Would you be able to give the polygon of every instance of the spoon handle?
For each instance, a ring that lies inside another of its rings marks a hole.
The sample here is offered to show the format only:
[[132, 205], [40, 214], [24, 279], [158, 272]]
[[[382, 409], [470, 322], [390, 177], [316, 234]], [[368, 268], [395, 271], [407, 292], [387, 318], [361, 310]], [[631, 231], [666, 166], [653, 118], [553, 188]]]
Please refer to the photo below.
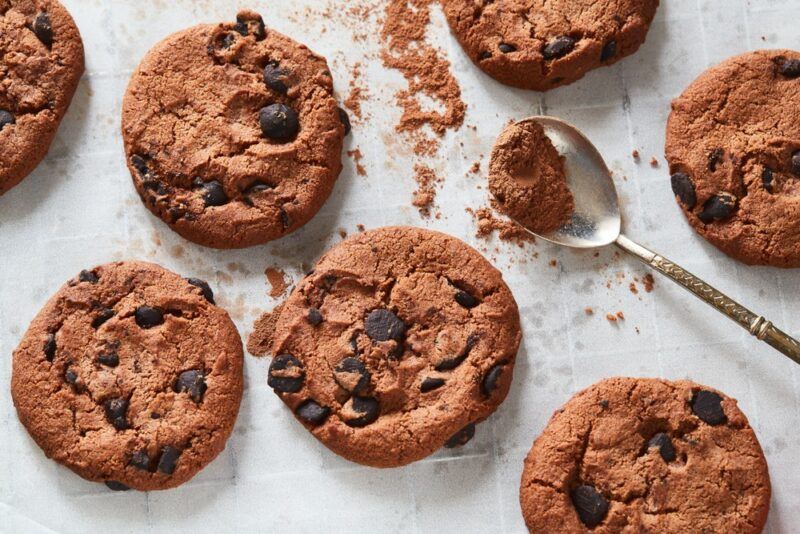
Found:
[[632, 241], [621, 233], [615, 243], [620, 248], [669, 278], [689, 291], [699, 298], [736, 322], [760, 340], [764, 341], [800, 365], [800, 342], [780, 330], [762, 316], [757, 315], [686, 270], [652, 251]]

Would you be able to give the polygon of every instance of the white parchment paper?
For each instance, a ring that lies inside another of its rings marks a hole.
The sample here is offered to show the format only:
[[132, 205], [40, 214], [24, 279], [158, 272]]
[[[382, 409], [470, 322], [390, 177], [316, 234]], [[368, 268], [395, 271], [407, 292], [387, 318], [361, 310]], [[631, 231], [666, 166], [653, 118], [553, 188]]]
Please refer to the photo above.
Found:
[[[364, 3], [340, 1], [334, 17], [324, 13], [334, 0], [63, 0], [80, 27], [87, 50], [87, 71], [47, 158], [22, 184], [0, 198], [0, 526], [2, 532], [469, 532], [525, 532], [517, 499], [523, 457], [553, 411], [579, 389], [610, 375], [688, 378], [713, 386], [737, 398], [755, 429], [768, 458], [774, 493], [767, 532], [797, 533], [800, 508], [800, 368], [658, 275], [654, 291], [632, 294], [628, 285], [646, 272], [637, 262], [604, 249], [598, 255], [562, 250], [543, 242], [523, 247], [475, 238], [475, 221], [464, 209], [486, 204], [485, 173], [493, 140], [508, 120], [546, 112], [577, 124], [602, 150], [617, 179], [629, 235], [692, 270], [795, 335], [800, 334], [800, 272], [742, 266], [719, 252], [690, 230], [672, 196], [662, 150], [670, 100], [707, 67], [731, 55], [756, 48], [797, 47], [800, 0], [663, 0], [645, 46], [635, 55], [610, 68], [594, 71], [577, 83], [542, 95], [501, 86], [476, 70], [451, 36], [437, 5], [428, 35], [450, 60], [469, 108], [465, 127], [446, 136], [437, 157], [420, 161], [393, 128], [400, 114], [393, 95], [406, 85], [399, 73], [386, 70], [378, 57], [381, 1], [365, 23], [354, 23], [346, 8]], [[461, 450], [445, 450], [403, 469], [367, 469], [338, 458], [307, 433], [266, 386], [267, 360], [246, 357], [246, 390], [238, 423], [225, 451], [192, 481], [173, 491], [116, 493], [82, 479], [44, 457], [18, 421], [9, 394], [11, 354], [34, 315], [61, 284], [83, 268], [114, 260], [133, 258], [155, 261], [182, 274], [207, 278], [246, 338], [256, 316], [278, 303], [269, 296], [263, 269], [275, 265], [296, 281], [326, 248], [340, 240], [339, 229], [355, 233], [358, 223], [370, 228], [390, 224], [412, 224], [449, 232], [482, 250], [503, 272], [520, 306], [525, 335], [510, 396], [494, 416], [479, 426], [475, 439]], [[268, 25], [299, 40], [329, 59], [341, 99], [347, 97], [352, 66], [361, 61], [365, 120], [356, 120], [346, 150], [361, 149], [366, 176], [359, 176], [349, 156], [331, 199], [311, 223], [285, 240], [241, 251], [214, 251], [185, 242], [147, 211], [136, 195], [124, 163], [119, 127], [121, 101], [129, 76], [145, 52], [167, 34], [197, 23], [233, 20], [238, 7], [261, 11]], [[439, 218], [422, 219], [410, 203], [415, 184], [410, 170], [415, 162], [428, 163], [445, 179], [437, 196]], [[626, 319], [611, 325], [604, 314], [622, 310]], [[469, 175], [469, 168], [480, 159], [481, 172]], [[635, 147], [642, 155], [638, 165], [630, 155]], [[355, 30], [368, 39], [353, 39]], [[648, 164], [655, 154], [659, 167]]]

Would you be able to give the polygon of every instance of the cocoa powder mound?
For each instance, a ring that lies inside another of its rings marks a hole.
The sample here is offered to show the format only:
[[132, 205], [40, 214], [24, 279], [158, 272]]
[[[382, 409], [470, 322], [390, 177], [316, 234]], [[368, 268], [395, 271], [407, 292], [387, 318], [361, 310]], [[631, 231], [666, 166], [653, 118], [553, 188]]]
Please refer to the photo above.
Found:
[[[430, 21], [430, 6], [434, 0], [390, 0], [386, 8], [381, 36], [385, 46], [381, 54], [384, 65], [400, 71], [408, 82], [408, 88], [397, 93], [397, 103], [404, 109], [397, 130], [404, 132], [416, 132], [426, 125], [440, 137], [449, 129], [457, 129], [463, 124], [466, 106], [461, 97], [460, 87], [450, 70], [450, 64], [440, 53], [425, 41], [426, 28]], [[443, 111], [424, 110], [418, 95], [424, 95], [443, 105]]]

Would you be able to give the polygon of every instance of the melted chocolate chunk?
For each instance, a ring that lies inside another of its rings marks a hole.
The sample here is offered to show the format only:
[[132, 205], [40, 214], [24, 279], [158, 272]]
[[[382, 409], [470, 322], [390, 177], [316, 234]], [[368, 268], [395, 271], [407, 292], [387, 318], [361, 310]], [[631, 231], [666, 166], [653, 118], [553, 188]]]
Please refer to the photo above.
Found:
[[677, 172], [671, 175], [671, 185], [673, 192], [683, 205], [688, 209], [693, 209], [695, 206], [697, 201], [695, 185], [691, 179], [686, 173], [681, 172]]
[[121, 430], [128, 428], [127, 416], [128, 400], [124, 398], [114, 398], [106, 401], [104, 405], [105, 407], [105, 413], [108, 420], [116, 429]]
[[762, 172], [761, 179], [762, 177], [762, 184], [765, 190], [770, 193], [774, 193], [774, 172], [772, 169], [765, 167]]
[[100, 354], [97, 359], [98, 363], [99, 363], [108, 367], [117, 367], [119, 363], [119, 355], [114, 351], [109, 352]]
[[441, 378], [433, 377], [426, 377], [422, 382], [420, 388], [420, 392], [425, 393], [437, 389], [445, 384], [445, 380]]
[[513, 52], [517, 50], [517, 47], [511, 44], [507, 43], [500, 43], [498, 48], [504, 54]]
[[735, 196], [723, 192], [718, 195], [714, 195], [707, 200], [698, 216], [702, 222], [707, 224], [716, 221], [722, 221], [730, 217], [736, 209], [737, 202]]
[[368, 425], [377, 420], [379, 413], [379, 403], [375, 398], [367, 397], [360, 397], [356, 396], [351, 399], [351, 408], [358, 416], [354, 418], [345, 420], [346, 425], [353, 427], [363, 427]]
[[158, 463], [157, 469], [160, 473], [171, 475], [174, 471], [181, 453], [179, 449], [169, 445], [162, 448], [160, 457]]
[[330, 413], [330, 408], [322, 406], [312, 399], [308, 399], [301, 404], [296, 410], [296, 415], [302, 420], [312, 425], [317, 426], [321, 424], [326, 420]]
[[67, 368], [64, 374], [64, 378], [66, 382], [73, 386], [78, 383], [78, 375], [72, 368]]
[[271, 185], [260, 181], [255, 181], [249, 186], [244, 190], [244, 194], [249, 195], [269, 190], [275, 188]]
[[709, 153], [708, 158], [708, 169], [713, 172], [716, 170], [717, 166], [722, 160], [724, 156], [725, 152], [722, 148], [715, 148]]
[[336, 381], [341, 387], [350, 392], [358, 394], [363, 392], [369, 387], [371, 375], [362, 361], [353, 357], [347, 357], [337, 364], [333, 374]]
[[56, 341], [54, 333], [49, 333], [47, 337], [43, 346], [43, 350], [46, 360], [52, 362], [56, 353], [57, 347]]
[[721, 405], [723, 398], [715, 392], [704, 390], [700, 390], [695, 393], [692, 399], [691, 404], [692, 412], [699, 418], [706, 423], [712, 426], [716, 426], [724, 423], [728, 420]]
[[339, 107], [337, 108], [340, 120], [344, 127], [344, 135], [346, 136], [350, 134], [352, 128], [351, 123], [349, 116], [343, 108]]
[[655, 435], [648, 441], [648, 448], [657, 447], [661, 456], [665, 462], [670, 462], [675, 461], [676, 455], [671, 438], [667, 434], [662, 432]]
[[791, 164], [792, 172], [796, 175], [800, 175], [800, 151], [796, 151], [792, 156], [791, 160]]
[[496, 390], [500, 378], [504, 369], [504, 364], [498, 364], [489, 369], [489, 370], [484, 377], [481, 383], [481, 390], [484, 395], [489, 396]]
[[307, 317], [308, 322], [313, 326], [317, 326], [322, 323], [324, 319], [322, 313], [316, 308], [309, 308], [308, 312]]
[[573, 50], [575, 45], [575, 40], [568, 36], [560, 36], [546, 45], [543, 50], [543, 57], [547, 60], [557, 59], [565, 56]]
[[226, 193], [222, 184], [215, 180], [202, 183], [203, 192], [202, 197], [206, 207], [215, 207], [224, 205], [229, 202], [229, 198]]
[[601, 52], [601, 62], [606, 62], [610, 60], [615, 57], [617, 50], [617, 44], [615, 40], [612, 40], [605, 43]]
[[141, 450], [133, 453], [130, 461], [130, 465], [138, 469], [146, 471], [150, 471], [151, 460], [148, 454], [145, 450]]
[[287, 81], [288, 83], [288, 72], [280, 67], [280, 64], [276, 61], [271, 61], [264, 67], [263, 74], [263, 78], [266, 85], [271, 89], [281, 94], [286, 94], [288, 90]]
[[582, 485], [571, 490], [570, 495], [572, 502], [581, 521], [587, 528], [593, 528], [600, 524], [605, 518], [607, 514], [609, 506], [608, 502], [594, 487], [587, 485]]
[[279, 141], [287, 141], [295, 137], [299, 130], [299, 119], [297, 113], [291, 108], [283, 104], [277, 103], [262, 108], [259, 114], [260, 125], [263, 133], [266, 137]]
[[103, 308], [97, 314], [92, 321], [92, 327], [96, 329], [112, 318], [115, 314], [114, 310], [109, 308]]
[[261, 16], [253, 13], [237, 13], [235, 30], [243, 36], [253, 35], [258, 40], [263, 40], [266, 36], [266, 30], [265, 25]]
[[207, 282], [201, 279], [197, 278], [187, 278], [187, 282], [192, 285], [199, 288], [204, 298], [212, 304], [215, 304], [214, 295], [212, 290]]
[[478, 299], [469, 293], [463, 290], [458, 289], [455, 295], [455, 299], [457, 303], [466, 308], [470, 309], [476, 307], [479, 303]]
[[407, 327], [399, 317], [389, 310], [385, 309], [375, 309], [368, 314], [365, 321], [365, 329], [368, 336], [374, 341], [381, 342], [391, 340], [399, 341], [403, 339]]
[[127, 486], [119, 482], [111, 480], [108, 480], [103, 483], [111, 490], [114, 491], [127, 491], [131, 489]]
[[268, 385], [274, 390], [279, 393], [294, 393], [298, 391], [303, 387], [305, 376], [304, 368], [300, 360], [289, 354], [282, 354], [277, 356], [273, 359], [269, 368], [268, 377]]
[[148, 329], [162, 324], [164, 320], [163, 312], [157, 308], [144, 305], [146, 306], [141, 306], [136, 309], [134, 314], [137, 325], [144, 329]]
[[172, 388], [176, 393], [187, 392], [192, 400], [196, 403], [200, 403], [207, 388], [203, 371], [199, 370], [188, 370], [179, 374], [178, 378]]
[[469, 442], [474, 436], [476, 427], [474, 423], [469, 423], [446, 441], [444, 446], [447, 448], [454, 448], [462, 446]]
[[144, 176], [149, 174], [149, 169], [147, 165], [147, 160], [143, 157], [139, 155], [134, 154], [131, 158], [131, 163], [140, 175]]
[[467, 339], [464, 347], [460, 353], [451, 358], [448, 358], [438, 363], [434, 368], [438, 371], [442, 371], [451, 370], [459, 366], [468, 356], [479, 340], [479, 336], [476, 334], [470, 334]]
[[0, 132], [6, 125], [15, 124], [15, 118], [13, 114], [9, 111], [0, 109]]
[[788, 78], [797, 78], [800, 74], [800, 60], [796, 59], [778, 58], [778, 69], [779, 73]]
[[48, 47], [52, 46], [54, 39], [54, 34], [50, 18], [47, 12], [40, 12], [33, 21], [32, 28], [34, 33], [40, 41]]
[[92, 271], [86, 270], [82, 270], [79, 274], [78, 278], [80, 282], [98, 283], [99, 279], [98, 276]]

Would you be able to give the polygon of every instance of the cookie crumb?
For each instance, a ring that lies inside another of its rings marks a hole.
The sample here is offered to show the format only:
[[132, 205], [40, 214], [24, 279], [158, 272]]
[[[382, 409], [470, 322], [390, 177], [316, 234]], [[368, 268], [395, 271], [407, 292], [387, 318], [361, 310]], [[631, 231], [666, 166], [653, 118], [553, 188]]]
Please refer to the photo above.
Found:
[[610, 322], [615, 323], [617, 322], [617, 318], [614, 314], [608, 313], [606, 315], [606, 319]]
[[363, 155], [358, 146], [356, 149], [347, 151], [347, 155], [353, 159], [356, 169], [357, 175], [362, 177], [367, 175], [366, 170], [361, 162]]
[[345, 239], [346, 238], [348, 234], [346, 230], [344, 228], [340, 228], [338, 231], [339, 236], [343, 239]]
[[365, 226], [362, 224], [357, 224], [356, 227], [359, 232], [364, 232], [365, 230]]
[[616, 316], [619, 320], [624, 321], [625, 319], [625, 317], [622, 311], [617, 311], [616, 314]]
[[653, 290], [655, 282], [653, 277], [652, 274], [648, 273], [644, 276], [643, 283], [644, 281], [644, 288], [647, 293], [649, 293]]
[[589, 307], [586, 307], [584, 310], [585, 314], [589, 316], [593, 315], [594, 313], [594, 312], [593, 308]]
[[638, 150], [634, 149], [632, 152], [632, 157], [637, 164], [640, 160], [640, 154]]
[[653, 156], [650, 161], [650, 166], [654, 168], [657, 168], [659, 165], [659, 163], [656, 157], [654, 156]]
[[441, 178], [437, 176], [433, 169], [425, 165], [418, 164], [414, 166], [414, 178], [418, 185], [417, 189], [414, 191], [412, 204], [417, 207], [421, 216], [425, 217], [429, 217], [434, 203], [436, 192], [436, 186], [441, 183]]
[[268, 267], [265, 272], [268, 282], [271, 287], [269, 294], [271, 297], [276, 298], [281, 297], [285, 293], [289, 286], [289, 284], [286, 278], [286, 274], [281, 270], [274, 267]]
[[635, 283], [633, 282], [632, 281], [629, 285], [629, 290], [630, 288], [631, 293], [636, 294], [639, 292], [637, 287]]

